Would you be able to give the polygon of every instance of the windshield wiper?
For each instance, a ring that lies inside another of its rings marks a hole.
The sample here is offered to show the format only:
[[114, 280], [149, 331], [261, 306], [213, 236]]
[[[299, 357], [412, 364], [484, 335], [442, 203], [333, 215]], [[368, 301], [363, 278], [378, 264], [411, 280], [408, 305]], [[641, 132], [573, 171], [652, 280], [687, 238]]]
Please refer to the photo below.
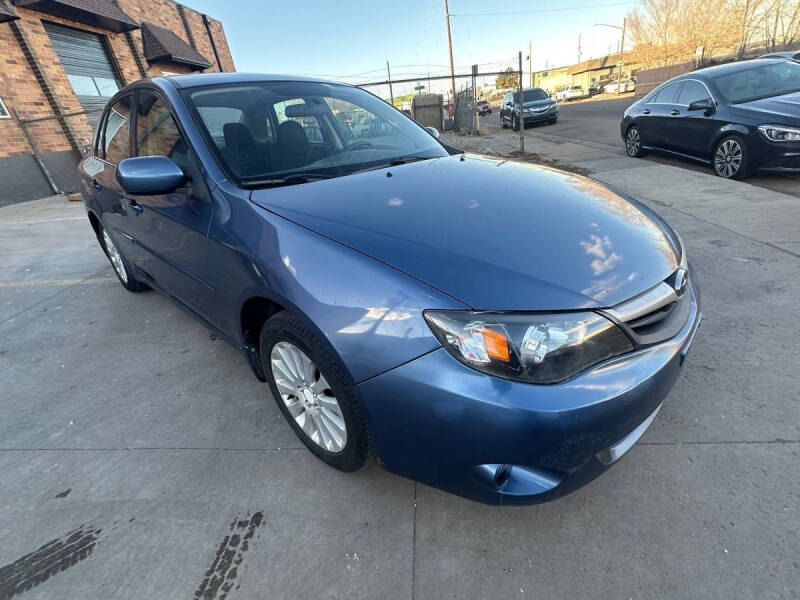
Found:
[[372, 171], [381, 169], [393, 166], [397, 166], [430, 159], [437, 157], [417, 156], [405, 156], [403, 157], [396, 157], [384, 163], [366, 168], [353, 172], [354, 174]]
[[279, 178], [263, 179], [246, 181], [242, 182], [241, 186], [246, 189], [253, 188], [265, 188], [286, 186], [297, 185], [336, 177], [339, 175], [331, 175], [312, 173], [305, 173], [301, 174], [294, 174]]

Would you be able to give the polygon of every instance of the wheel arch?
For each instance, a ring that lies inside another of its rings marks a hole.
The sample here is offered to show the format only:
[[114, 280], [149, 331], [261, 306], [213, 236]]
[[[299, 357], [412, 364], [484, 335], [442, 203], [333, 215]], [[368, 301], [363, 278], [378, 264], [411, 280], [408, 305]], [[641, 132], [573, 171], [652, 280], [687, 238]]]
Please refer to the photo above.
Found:
[[730, 124], [726, 124], [720, 127], [713, 139], [709, 151], [709, 155], [713, 160], [713, 153], [718, 144], [726, 137], [733, 135], [737, 135], [745, 139], [749, 135], [750, 131], [746, 126], [740, 124], [732, 123]]
[[88, 210], [87, 215], [92, 228], [98, 238], [100, 237], [102, 228], [99, 217], [98, 217], [93, 210]]
[[321, 343], [325, 346], [344, 374], [349, 385], [354, 385], [355, 381], [350, 371], [328, 338], [310, 318], [297, 306], [284, 298], [279, 298], [268, 291], [259, 289], [250, 291], [246, 294], [239, 311], [240, 320], [239, 324], [243, 350], [252, 369], [257, 378], [263, 382], [267, 380], [263, 369], [259, 344], [261, 330], [268, 319], [279, 312], [286, 311], [301, 321], [307, 328], [311, 330]]

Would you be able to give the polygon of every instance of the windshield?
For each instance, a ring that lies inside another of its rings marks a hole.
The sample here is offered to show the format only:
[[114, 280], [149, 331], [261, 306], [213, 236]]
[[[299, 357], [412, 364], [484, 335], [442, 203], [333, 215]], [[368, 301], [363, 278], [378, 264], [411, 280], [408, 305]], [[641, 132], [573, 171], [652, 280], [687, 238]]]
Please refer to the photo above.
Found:
[[[546, 99], [549, 97], [543, 90], [538, 88], [533, 89], [523, 90], [523, 102], [527, 102]], [[519, 102], [519, 91], [514, 94], [514, 102]]]
[[360, 89], [342, 85], [308, 82], [279, 81], [230, 84], [191, 88], [183, 92], [188, 105], [196, 111], [197, 122], [201, 123], [212, 148], [227, 171], [239, 183], [278, 180], [306, 175], [319, 178], [340, 176], [406, 158], [430, 158], [446, 156], [447, 152], [427, 131], [380, 99]]
[[731, 103], [735, 104], [800, 91], [800, 64], [789, 61], [763, 64], [752, 68], [714, 77], [714, 80], [722, 95]]

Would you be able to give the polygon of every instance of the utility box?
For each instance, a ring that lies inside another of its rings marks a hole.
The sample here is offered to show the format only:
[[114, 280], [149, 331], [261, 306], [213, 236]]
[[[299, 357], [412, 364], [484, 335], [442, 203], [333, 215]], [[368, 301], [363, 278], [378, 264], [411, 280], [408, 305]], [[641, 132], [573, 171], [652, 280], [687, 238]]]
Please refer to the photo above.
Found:
[[422, 94], [413, 97], [411, 110], [413, 119], [421, 125], [427, 127], [433, 127], [440, 131], [443, 126], [443, 96], [440, 94]]

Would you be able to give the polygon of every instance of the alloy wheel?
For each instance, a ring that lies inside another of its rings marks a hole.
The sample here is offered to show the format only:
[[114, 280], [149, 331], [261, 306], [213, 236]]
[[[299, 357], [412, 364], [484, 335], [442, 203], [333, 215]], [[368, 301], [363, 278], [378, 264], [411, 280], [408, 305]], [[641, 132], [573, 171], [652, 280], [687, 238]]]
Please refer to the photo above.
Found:
[[328, 382], [314, 363], [300, 348], [290, 342], [282, 341], [274, 345], [270, 354], [271, 367], [276, 386], [285, 405], [296, 422], [309, 439], [325, 450], [335, 453], [343, 450], [347, 442], [347, 432], [342, 410]]
[[742, 146], [734, 139], [726, 139], [717, 148], [714, 158], [714, 168], [718, 175], [728, 178], [735, 176], [741, 168], [743, 157]]
[[123, 283], [128, 284], [128, 274], [121, 256], [105, 229], [103, 229], [103, 240], [110, 261], [114, 269]]
[[628, 155], [633, 157], [637, 155], [641, 147], [641, 139], [638, 130], [634, 127], [629, 130], [626, 136], [625, 144], [626, 146], [626, 151]]

